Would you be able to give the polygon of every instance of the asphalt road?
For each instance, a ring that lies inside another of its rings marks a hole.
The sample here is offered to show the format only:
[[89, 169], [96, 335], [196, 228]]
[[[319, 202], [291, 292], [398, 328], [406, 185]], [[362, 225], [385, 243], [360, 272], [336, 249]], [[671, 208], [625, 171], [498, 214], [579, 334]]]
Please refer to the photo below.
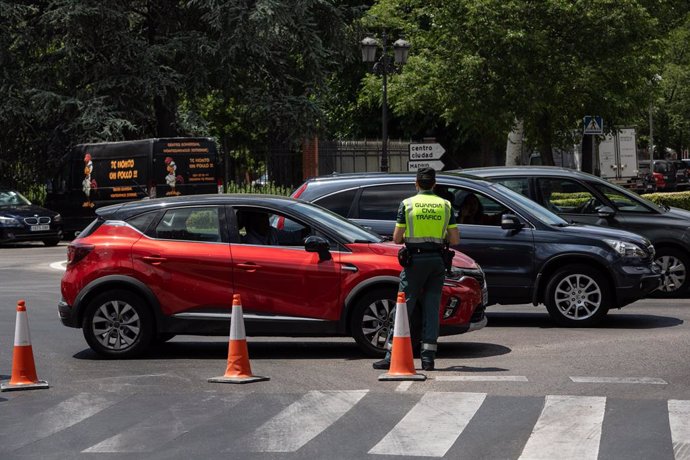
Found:
[[351, 339], [249, 338], [249, 350], [254, 374], [270, 377], [270, 381], [244, 385], [210, 384], [206, 379], [224, 374], [228, 346], [225, 338], [178, 337], [136, 360], [113, 361], [101, 359], [88, 348], [80, 330], [63, 327], [57, 318], [61, 261], [65, 260], [66, 246], [51, 248], [31, 244], [0, 248], [0, 379], [10, 378], [16, 301], [25, 298], [38, 377], [51, 383], [48, 390], [0, 393], [0, 458], [89, 458], [107, 453], [109, 458], [203, 458], [220, 455], [247, 459], [378, 458], [382, 455], [478, 459], [557, 458], [568, 459], [690, 459], [690, 299], [670, 300], [648, 299], [612, 312], [603, 328], [567, 329], [553, 327], [544, 309], [526, 306], [491, 306], [488, 327], [480, 331], [441, 340], [436, 369], [425, 382], [379, 382], [369, 359], [362, 356]]

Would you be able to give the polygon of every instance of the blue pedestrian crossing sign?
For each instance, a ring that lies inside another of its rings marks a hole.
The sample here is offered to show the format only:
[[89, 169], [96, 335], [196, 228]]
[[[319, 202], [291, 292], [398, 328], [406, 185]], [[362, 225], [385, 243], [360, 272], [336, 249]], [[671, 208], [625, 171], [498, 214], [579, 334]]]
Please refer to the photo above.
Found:
[[598, 116], [585, 116], [583, 120], [584, 124], [584, 129], [583, 134], [603, 134], [603, 121], [602, 117]]

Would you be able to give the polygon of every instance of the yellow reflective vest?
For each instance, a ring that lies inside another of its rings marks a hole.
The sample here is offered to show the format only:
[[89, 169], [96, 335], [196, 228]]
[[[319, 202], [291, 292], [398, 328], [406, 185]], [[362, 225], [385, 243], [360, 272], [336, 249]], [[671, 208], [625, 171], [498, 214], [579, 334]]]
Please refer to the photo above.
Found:
[[442, 245], [445, 241], [447, 229], [457, 227], [453, 217], [451, 203], [429, 191], [422, 191], [416, 195], [404, 200], [402, 204], [405, 222], [403, 223], [398, 219], [395, 226], [405, 228], [405, 242], [415, 245], [426, 243]]

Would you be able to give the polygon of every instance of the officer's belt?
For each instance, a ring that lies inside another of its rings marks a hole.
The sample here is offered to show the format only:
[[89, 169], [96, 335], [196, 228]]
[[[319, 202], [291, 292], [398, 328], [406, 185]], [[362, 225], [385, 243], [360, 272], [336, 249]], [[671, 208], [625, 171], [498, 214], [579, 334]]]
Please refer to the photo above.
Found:
[[408, 246], [407, 248], [410, 254], [434, 253], [439, 253], [442, 251], [442, 247], [434, 248], [430, 249], [416, 248], [412, 248]]

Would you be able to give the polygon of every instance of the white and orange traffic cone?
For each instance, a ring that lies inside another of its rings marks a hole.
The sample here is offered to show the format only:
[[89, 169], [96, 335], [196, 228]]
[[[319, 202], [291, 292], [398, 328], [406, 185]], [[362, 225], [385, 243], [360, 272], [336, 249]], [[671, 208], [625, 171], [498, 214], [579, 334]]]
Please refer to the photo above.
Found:
[[380, 375], [378, 379], [382, 381], [403, 381], [407, 380], [416, 381], [421, 381], [426, 380], [426, 375], [422, 374], [416, 373], [414, 364], [413, 353], [405, 294], [399, 291], [397, 298], [396, 307], [396, 313], [394, 327], [394, 335], [392, 343], [391, 360], [389, 370], [387, 373]]
[[6, 391], [36, 389], [45, 389], [50, 387], [46, 381], [38, 380], [34, 360], [28, 325], [28, 319], [24, 300], [18, 300], [16, 311], [16, 319], [11, 379], [7, 382], [0, 385], [0, 391]]
[[227, 365], [226, 371], [224, 376], [209, 378], [208, 381], [215, 383], [234, 383], [238, 384], [269, 380], [267, 377], [256, 376], [252, 375], [249, 359], [243, 317], [243, 311], [239, 294], [233, 294], [233, 299]]

